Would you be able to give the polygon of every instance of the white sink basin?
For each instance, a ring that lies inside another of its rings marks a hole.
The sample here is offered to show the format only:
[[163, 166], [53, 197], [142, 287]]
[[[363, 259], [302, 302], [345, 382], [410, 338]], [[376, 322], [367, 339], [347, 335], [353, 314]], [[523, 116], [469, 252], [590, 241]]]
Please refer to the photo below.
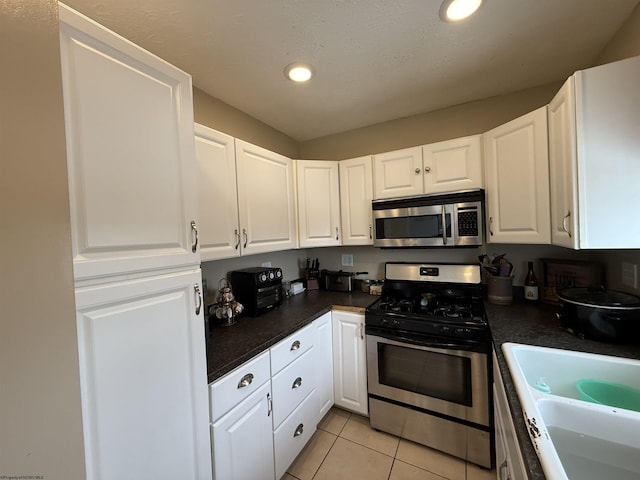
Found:
[[581, 400], [576, 381], [588, 378], [617, 383], [640, 389], [640, 361], [557, 349], [510, 343], [505, 343], [502, 347], [522, 406], [530, 437], [535, 446], [547, 480], [627, 480], [640, 479], [640, 412], [588, 402]]

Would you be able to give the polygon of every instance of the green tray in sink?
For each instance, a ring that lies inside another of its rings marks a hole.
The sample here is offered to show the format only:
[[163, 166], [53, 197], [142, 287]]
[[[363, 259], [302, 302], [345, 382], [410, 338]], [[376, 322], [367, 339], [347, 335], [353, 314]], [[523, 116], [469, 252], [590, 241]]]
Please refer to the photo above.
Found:
[[640, 390], [623, 384], [614, 383], [595, 379], [580, 379], [576, 383], [581, 399], [589, 402], [611, 406], [640, 412]]

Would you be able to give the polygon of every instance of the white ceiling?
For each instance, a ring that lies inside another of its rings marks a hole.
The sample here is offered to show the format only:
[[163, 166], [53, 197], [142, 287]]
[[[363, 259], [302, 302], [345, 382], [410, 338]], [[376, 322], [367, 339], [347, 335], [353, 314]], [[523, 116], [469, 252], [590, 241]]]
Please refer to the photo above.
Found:
[[[296, 139], [302, 141], [462, 103], [562, 80], [574, 71], [590, 65], [640, 1], [640, 0], [486, 0], [475, 16], [459, 24], [447, 24], [438, 19], [441, 0], [65, 0], [67, 4], [191, 74], [196, 87]], [[298, 85], [285, 79], [283, 68], [294, 61], [311, 62], [317, 75], [308, 85]]]

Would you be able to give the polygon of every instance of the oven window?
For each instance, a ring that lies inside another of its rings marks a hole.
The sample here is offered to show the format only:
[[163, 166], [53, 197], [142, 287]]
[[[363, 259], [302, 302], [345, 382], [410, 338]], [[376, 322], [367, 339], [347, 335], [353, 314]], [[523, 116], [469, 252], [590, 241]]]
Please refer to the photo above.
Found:
[[378, 363], [379, 383], [414, 393], [447, 401], [466, 406], [472, 406], [472, 392], [471, 359], [454, 355], [443, 354], [406, 347], [401, 347], [382, 343], [378, 343]]
[[[376, 219], [376, 230], [381, 238], [388, 239], [419, 238], [439, 238], [443, 236], [442, 214], [434, 214], [432, 215], [382, 218]], [[451, 238], [451, 215], [446, 213], [446, 236]]]

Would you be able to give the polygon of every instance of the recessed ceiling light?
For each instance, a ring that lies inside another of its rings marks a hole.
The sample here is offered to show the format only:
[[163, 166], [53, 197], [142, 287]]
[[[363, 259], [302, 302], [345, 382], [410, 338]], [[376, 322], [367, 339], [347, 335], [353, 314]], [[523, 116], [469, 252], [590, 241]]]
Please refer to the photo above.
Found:
[[482, 3], [482, 0], [444, 0], [440, 9], [440, 16], [442, 20], [449, 22], [455, 22], [463, 20], [471, 15], [479, 8]]
[[286, 66], [284, 72], [286, 77], [291, 80], [295, 82], [302, 83], [309, 81], [313, 75], [313, 69], [308, 65], [303, 64], [299, 63], [293, 63]]

